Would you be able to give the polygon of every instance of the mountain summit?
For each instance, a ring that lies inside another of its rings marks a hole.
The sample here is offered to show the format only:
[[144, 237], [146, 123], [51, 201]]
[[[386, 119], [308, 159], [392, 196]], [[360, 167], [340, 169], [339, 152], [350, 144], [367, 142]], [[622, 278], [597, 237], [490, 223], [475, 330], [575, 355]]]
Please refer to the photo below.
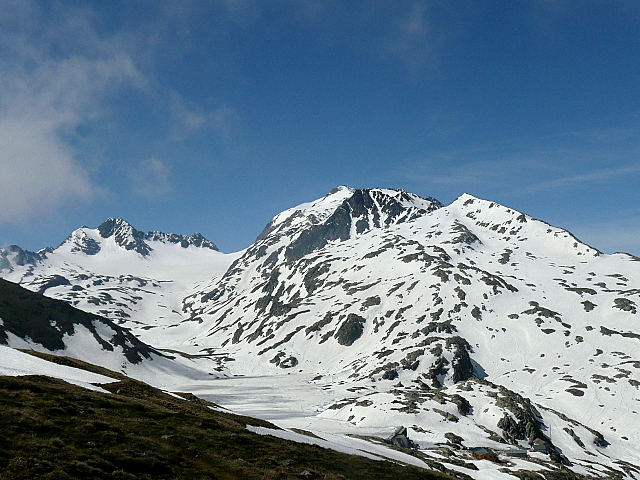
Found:
[[286, 258], [298, 258], [335, 240], [345, 240], [373, 229], [406, 222], [442, 207], [441, 203], [432, 198], [423, 198], [402, 190], [380, 189], [355, 189], [342, 186], [336, 188], [323, 198], [288, 210], [274, 217], [258, 238], [258, 241], [268, 238], [280, 241], [283, 237], [296, 238], [287, 246]]
[[148, 242], [158, 242], [166, 244], [175, 244], [185, 248], [193, 247], [206, 248], [217, 251], [217, 246], [198, 233], [188, 236], [162, 233], [157, 231], [143, 232], [136, 229], [126, 221], [122, 219], [110, 218], [97, 227], [97, 232], [83, 227], [73, 232], [61, 245], [70, 244], [72, 252], [80, 252], [90, 255], [96, 255], [101, 249], [102, 239], [110, 240], [116, 245], [128, 251], [133, 251], [143, 256], [148, 256], [154, 249]]
[[[0, 249], [0, 276], [39, 293], [63, 300], [78, 308], [109, 318], [120, 324], [132, 321], [131, 327], [138, 328], [147, 322], [139, 322], [140, 318], [153, 318], [151, 329], [180, 321], [183, 317], [180, 313], [182, 298], [195, 283], [207, 281], [223, 272], [235, 256], [222, 254], [214, 244], [198, 233], [189, 236], [155, 231], [142, 232], [123, 219], [110, 218], [94, 229], [83, 227], [76, 229], [56, 248], [47, 247], [36, 253], [13, 246]], [[154, 346], [161, 346], [165, 343], [156, 336]]]

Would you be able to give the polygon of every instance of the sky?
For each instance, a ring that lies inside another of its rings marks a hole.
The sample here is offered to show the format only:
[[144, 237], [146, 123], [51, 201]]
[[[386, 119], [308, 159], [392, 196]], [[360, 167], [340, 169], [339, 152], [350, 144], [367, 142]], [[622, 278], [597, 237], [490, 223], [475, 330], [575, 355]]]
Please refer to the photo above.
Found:
[[60, 243], [79, 226], [96, 227], [108, 217], [123, 217], [138, 229], [190, 234], [198, 231], [229, 253], [249, 246], [272, 217], [283, 210], [321, 197], [337, 186], [399, 188], [449, 204], [463, 192], [494, 201], [571, 231], [581, 240], [607, 253], [623, 251], [640, 256], [640, 3], [636, 0], [344, 0], [109, 0], [1, 0], [0, 15], [0, 246], [17, 244], [32, 251]]

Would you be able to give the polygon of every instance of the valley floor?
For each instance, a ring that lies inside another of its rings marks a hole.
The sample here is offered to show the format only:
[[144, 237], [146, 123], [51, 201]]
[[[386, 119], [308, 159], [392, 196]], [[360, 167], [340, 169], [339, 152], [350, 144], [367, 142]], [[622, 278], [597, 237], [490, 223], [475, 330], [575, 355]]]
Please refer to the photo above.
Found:
[[[272, 422], [285, 430], [276, 431], [259, 427], [249, 427], [254, 432], [304, 443], [313, 444], [341, 452], [376, 459], [385, 459], [425, 468], [433, 468], [435, 461], [454, 472], [478, 480], [510, 480], [517, 471], [541, 471], [553, 475], [548, 478], [579, 478], [566, 471], [563, 476], [555, 477], [557, 466], [551, 464], [547, 455], [532, 453], [528, 459], [505, 458], [502, 454], [500, 462], [474, 459], [469, 451], [457, 451], [451, 456], [450, 445], [438, 444], [430, 442], [418, 442], [418, 451], [413, 451], [392, 447], [382, 441], [393, 433], [399, 425], [364, 427], [320, 415], [331, 405], [353, 395], [353, 384], [343, 382], [339, 385], [325, 386], [312, 383], [312, 376], [301, 373], [292, 373], [285, 375], [237, 376], [172, 386], [177, 391], [189, 391], [201, 398], [221, 406], [221, 410], [254, 417]], [[543, 478], [537, 476], [528, 478]]]

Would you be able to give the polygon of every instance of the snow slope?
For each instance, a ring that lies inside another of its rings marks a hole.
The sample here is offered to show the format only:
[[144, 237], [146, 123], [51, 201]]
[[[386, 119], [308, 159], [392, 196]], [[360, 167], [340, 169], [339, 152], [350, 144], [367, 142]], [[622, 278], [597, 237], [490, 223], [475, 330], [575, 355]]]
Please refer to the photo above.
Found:
[[[51, 299], [0, 278], [0, 343], [10, 347], [31, 350], [76, 358], [91, 363], [143, 380], [155, 386], [162, 387], [179, 382], [205, 380], [212, 378], [207, 373], [187, 365], [177, 363], [168, 356], [162, 354], [152, 347], [142, 342], [127, 329], [117, 325], [105, 318], [79, 310], [60, 300]], [[4, 366], [0, 358], [0, 367]]]
[[116, 379], [75, 368], [56, 364], [6, 346], [0, 346], [0, 375], [7, 376], [44, 375], [64, 380], [68, 382], [82, 387], [107, 393], [107, 391], [97, 386], [96, 384], [103, 384], [117, 381]]

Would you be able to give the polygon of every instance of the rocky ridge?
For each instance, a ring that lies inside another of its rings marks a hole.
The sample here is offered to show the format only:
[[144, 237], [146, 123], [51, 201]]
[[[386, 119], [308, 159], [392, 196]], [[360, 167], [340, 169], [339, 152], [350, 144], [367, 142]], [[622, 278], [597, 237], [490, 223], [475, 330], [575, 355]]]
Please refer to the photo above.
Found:
[[154, 382], [160, 385], [166, 382], [165, 376], [174, 381], [171, 377], [197, 379], [206, 377], [202, 372], [172, 362], [170, 358], [134, 336], [128, 329], [117, 325], [109, 319], [77, 309], [63, 301], [49, 298], [0, 278], [0, 344], [13, 347], [71, 357], [115, 370], [133, 377], [152, 378]]

